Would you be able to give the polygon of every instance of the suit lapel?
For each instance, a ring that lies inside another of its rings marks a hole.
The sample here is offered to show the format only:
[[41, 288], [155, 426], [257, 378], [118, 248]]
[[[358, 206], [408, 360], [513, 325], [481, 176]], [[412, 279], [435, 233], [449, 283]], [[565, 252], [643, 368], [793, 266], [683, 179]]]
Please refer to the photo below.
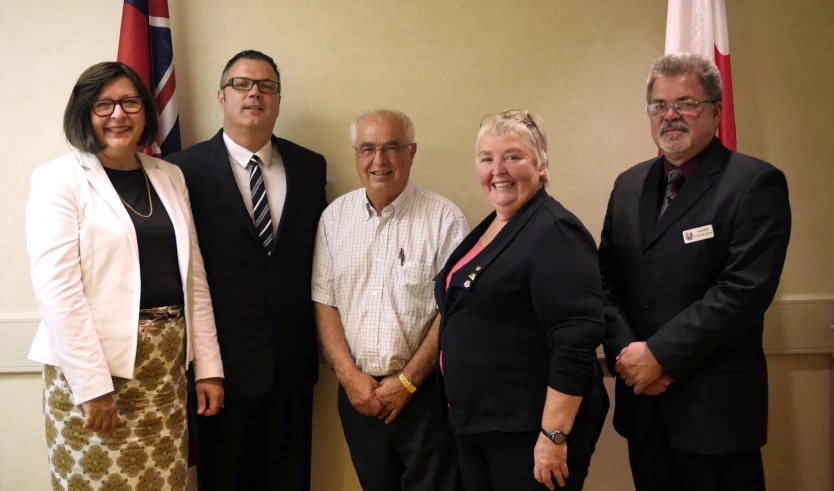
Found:
[[[500, 231], [497, 235], [478, 255], [452, 275], [450, 286], [462, 287], [467, 290], [473, 287], [477, 279], [513, 240], [549, 196], [542, 187], [510, 220]], [[489, 226], [496, 215], [494, 211], [480, 224], [473, 230], [472, 235], [477, 238], [461, 253], [465, 255], [474, 245], [476, 240], [480, 238]]]
[[221, 189], [222, 197], [226, 200], [251, 236], [260, 243], [253, 221], [247, 210], [235, 177], [232, 171], [228, 153], [223, 138], [222, 128], [212, 139], [207, 151], [206, 165]]
[[273, 136], [272, 141], [281, 156], [284, 168], [286, 181], [286, 193], [281, 218], [278, 224], [273, 242], [273, 253], [284, 231], [287, 227], [296, 205], [296, 196], [302, 183], [303, 175], [291, 153], [283, 143], [283, 140]]
[[643, 241], [644, 247], [648, 246], [650, 240], [653, 232], [656, 227], [657, 206], [663, 171], [663, 157], [658, 157], [649, 167], [646, 176], [642, 183], [642, 188], [639, 195], [639, 208], [641, 227], [643, 235]]
[[89, 183], [106, 201], [120, 219], [127, 234], [134, 251], [138, 251], [138, 243], [134, 226], [117, 193], [97, 156], [83, 152], [79, 152], [78, 154], [81, 165], [86, 169], [86, 176]]
[[685, 182], [667, 210], [658, 222], [645, 244], [644, 251], [660, 238], [663, 234], [693, 206], [706, 191], [712, 187], [715, 181], [715, 175], [721, 171], [730, 152], [715, 138], [703, 160], [697, 167], [689, 179]]

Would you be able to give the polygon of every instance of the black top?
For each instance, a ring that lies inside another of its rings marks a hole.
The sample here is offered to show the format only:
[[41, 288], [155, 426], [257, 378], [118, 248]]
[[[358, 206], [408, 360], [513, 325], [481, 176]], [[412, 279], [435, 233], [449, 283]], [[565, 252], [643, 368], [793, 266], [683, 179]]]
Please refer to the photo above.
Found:
[[[443, 354], [443, 381], [452, 428], [458, 435], [495, 431], [539, 431], [548, 387], [569, 395], [586, 395], [589, 386], [601, 383], [601, 372], [595, 351], [603, 336], [603, 303], [595, 242], [580, 221], [542, 189], [526, 203], [481, 252], [452, 276], [448, 290], [444, 281], [448, 271], [470, 250], [495, 217], [495, 212], [474, 229], [452, 254], [435, 282], [435, 297], [441, 312], [440, 344]], [[584, 411], [601, 411], [603, 400], [583, 401]]]
[[139, 254], [141, 286], [140, 309], [183, 304], [183, 289], [178, 260], [175, 232], [170, 217], [152, 185], [146, 180], [142, 169], [122, 171], [104, 167], [113, 186], [121, 198], [138, 212], [147, 215], [150, 209], [148, 194], [149, 187], [153, 204], [153, 214], [147, 218], [141, 217], [125, 206], [127, 212], [133, 222], [137, 238]]

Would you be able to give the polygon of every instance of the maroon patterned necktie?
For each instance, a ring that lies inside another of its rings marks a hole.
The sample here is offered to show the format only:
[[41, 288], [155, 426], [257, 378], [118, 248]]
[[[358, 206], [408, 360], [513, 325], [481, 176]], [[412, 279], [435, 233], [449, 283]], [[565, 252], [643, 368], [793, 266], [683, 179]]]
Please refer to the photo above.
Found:
[[675, 198], [680, 188], [684, 182], [685, 178], [681, 170], [677, 168], [673, 168], [669, 173], [663, 201], [658, 216], [658, 221], [666, 211], [671, 203]]

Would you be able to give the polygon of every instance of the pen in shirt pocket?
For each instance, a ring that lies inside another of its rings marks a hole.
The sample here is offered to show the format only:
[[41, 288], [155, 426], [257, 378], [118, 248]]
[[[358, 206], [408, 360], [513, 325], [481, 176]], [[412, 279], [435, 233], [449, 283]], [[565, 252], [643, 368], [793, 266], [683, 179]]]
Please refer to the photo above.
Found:
[[405, 257], [403, 248], [400, 248], [399, 253], [399, 257], [401, 265], [402, 266], [404, 265]]

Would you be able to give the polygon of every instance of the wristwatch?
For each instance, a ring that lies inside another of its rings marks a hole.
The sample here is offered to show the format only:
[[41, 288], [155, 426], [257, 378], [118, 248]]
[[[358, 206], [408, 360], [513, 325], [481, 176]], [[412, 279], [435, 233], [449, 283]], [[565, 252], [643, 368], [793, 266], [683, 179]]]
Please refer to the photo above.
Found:
[[559, 430], [554, 430], [553, 432], [549, 432], [542, 428], [541, 433], [544, 435], [556, 445], [560, 445], [566, 442], [568, 435]]

